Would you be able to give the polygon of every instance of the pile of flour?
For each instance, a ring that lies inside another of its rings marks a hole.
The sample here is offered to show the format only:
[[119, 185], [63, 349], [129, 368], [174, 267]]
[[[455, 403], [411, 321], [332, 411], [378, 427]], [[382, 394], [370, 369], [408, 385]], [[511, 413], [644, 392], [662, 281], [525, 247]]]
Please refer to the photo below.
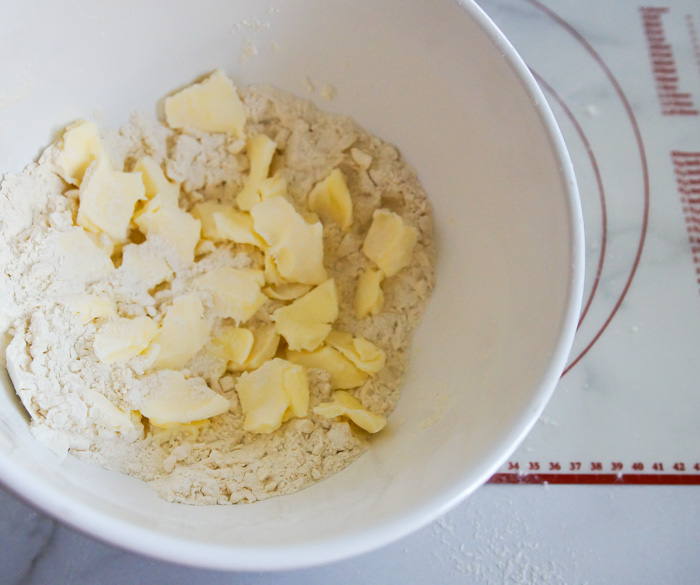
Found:
[[[86, 462], [129, 474], [145, 481], [166, 500], [194, 504], [250, 502], [297, 491], [342, 469], [369, 447], [368, 434], [343, 419], [330, 419], [314, 414], [312, 408], [332, 396], [327, 372], [309, 369], [310, 405], [308, 417], [290, 420], [270, 435], [242, 431], [243, 416], [234, 387], [238, 374], [225, 371], [202, 351], [183, 370], [186, 376], [199, 376], [232, 403], [229, 412], [203, 422], [164, 429], [151, 426], [136, 413], [128, 421], [114, 419], [115, 407], [129, 414], [144, 390], [142, 378], [148, 367], [148, 356], [122, 363], [104, 364], [96, 358], [93, 348], [97, 324], [80, 324], [67, 302], [85, 292], [114, 298], [120, 317], [160, 317], [174, 298], [186, 292], [192, 279], [220, 266], [263, 268], [263, 254], [249, 246], [224, 242], [201, 252], [193, 263], [182, 265], [172, 250], [156, 241], [148, 242], [174, 269], [172, 282], [151, 289], [121, 269], [121, 249], [107, 250], [107, 243], [75, 226], [79, 194], [56, 175], [58, 147], [54, 144], [20, 174], [3, 176], [0, 194], [0, 330], [4, 335], [8, 368], [18, 394], [31, 417], [31, 433], [61, 456], [69, 453]], [[271, 170], [288, 181], [288, 197], [298, 210], [305, 210], [308, 191], [337, 167], [342, 170], [353, 198], [354, 224], [347, 234], [334, 223], [324, 226], [325, 265], [338, 290], [339, 316], [334, 326], [370, 340], [386, 352], [386, 367], [352, 392], [370, 411], [387, 416], [396, 405], [412, 336], [432, 289], [434, 276], [432, 218], [429, 203], [412, 169], [402, 160], [396, 149], [364, 131], [351, 118], [321, 112], [310, 102], [265, 85], [238, 90], [248, 112], [247, 135], [263, 133], [278, 143]], [[233, 204], [246, 179], [248, 162], [243, 142], [222, 134], [175, 131], [144, 114], [136, 113], [121, 130], [102, 133], [102, 142], [115, 168], [130, 171], [142, 156], [151, 156], [173, 181], [182, 182], [180, 207], [186, 210], [207, 199]], [[360, 250], [376, 208], [392, 210], [420, 232], [410, 265], [383, 282], [384, 307], [377, 315], [357, 320], [352, 306], [358, 274], [372, 264]], [[268, 323], [281, 302], [270, 300], [254, 315], [254, 323]], [[135, 229], [131, 237], [136, 244], [144, 240]]]

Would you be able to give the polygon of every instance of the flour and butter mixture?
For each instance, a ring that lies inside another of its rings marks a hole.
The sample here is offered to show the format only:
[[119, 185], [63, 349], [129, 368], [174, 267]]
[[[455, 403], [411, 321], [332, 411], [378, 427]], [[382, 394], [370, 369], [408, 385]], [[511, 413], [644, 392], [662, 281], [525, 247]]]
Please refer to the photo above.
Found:
[[30, 416], [32, 434], [57, 453], [141, 478], [167, 500], [195, 504], [250, 502], [296, 491], [345, 467], [369, 447], [371, 433], [380, 432], [396, 403], [412, 336], [433, 286], [432, 215], [423, 189], [395, 148], [366, 133], [348, 117], [321, 112], [309, 102], [265, 85], [238, 89], [219, 71], [166, 99], [164, 123], [137, 112], [119, 131], [100, 131], [93, 123], [77, 121], [33, 164], [17, 175], [4, 175], [0, 189], [0, 327], [5, 334], [7, 367], [16, 391]]

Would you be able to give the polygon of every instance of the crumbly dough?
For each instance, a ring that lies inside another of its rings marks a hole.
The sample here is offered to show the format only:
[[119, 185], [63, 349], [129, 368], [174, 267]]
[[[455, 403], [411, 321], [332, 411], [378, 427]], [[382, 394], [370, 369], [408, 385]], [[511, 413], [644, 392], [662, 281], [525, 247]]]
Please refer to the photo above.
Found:
[[[250, 502], [297, 491], [344, 468], [370, 446], [369, 435], [344, 419], [329, 419], [313, 413], [313, 407], [331, 397], [328, 375], [324, 370], [310, 369], [310, 405], [308, 417], [292, 419], [270, 435], [243, 432], [243, 417], [234, 388], [237, 373], [225, 372], [201, 351], [185, 368], [186, 376], [202, 376], [210, 387], [231, 401], [230, 411], [204, 422], [160, 430], [134, 415], [130, 425], [115, 425], [113, 406], [128, 414], [144, 391], [143, 377], [149, 365], [147, 355], [111, 364], [100, 363], [93, 351], [96, 323], [80, 324], [66, 303], [78, 293], [105, 294], [115, 299], [119, 317], [160, 316], [175, 297], [191, 291], [191, 280], [219, 266], [262, 267], [263, 255], [251, 246], [222, 243], [186, 267], [164, 246], [157, 251], [175, 268], [172, 283], [149, 290], [119, 270], [120, 250], [112, 253], [113, 266], [104, 266], [104, 256], [96, 252], [105, 243], [91, 236], [79, 257], [69, 249], [87, 233], [75, 226], [79, 193], [56, 176], [57, 145], [53, 145], [19, 175], [4, 176], [0, 188], [0, 327], [5, 336], [7, 364], [18, 394], [30, 414], [32, 433], [61, 456], [69, 453], [85, 462], [126, 473], [146, 481], [165, 500], [194, 504], [220, 504]], [[324, 226], [325, 267], [337, 286], [340, 312], [334, 328], [367, 338], [386, 352], [386, 367], [351, 392], [372, 412], [387, 416], [396, 405], [412, 337], [433, 286], [434, 274], [432, 219], [429, 202], [414, 173], [394, 147], [365, 132], [351, 118], [320, 112], [312, 103], [265, 85], [238, 90], [248, 112], [247, 135], [266, 134], [279, 145], [271, 169], [287, 180], [289, 200], [302, 212], [310, 189], [337, 167], [342, 170], [353, 198], [354, 222], [348, 233], [332, 222]], [[115, 168], [128, 171], [146, 154], [163, 167], [169, 179], [182, 183], [180, 207], [187, 210], [200, 201], [215, 200], [233, 204], [245, 181], [248, 164], [243, 142], [222, 134], [176, 131], [138, 112], [119, 131], [103, 132], [102, 140]], [[378, 314], [356, 319], [352, 302], [358, 274], [372, 265], [360, 250], [375, 210], [381, 208], [395, 212], [420, 232], [410, 265], [383, 282], [384, 306]], [[256, 313], [253, 321], [266, 324], [282, 302], [270, 300]], [[211, 298], [198, 291], [206, 310], [211, 310]]]

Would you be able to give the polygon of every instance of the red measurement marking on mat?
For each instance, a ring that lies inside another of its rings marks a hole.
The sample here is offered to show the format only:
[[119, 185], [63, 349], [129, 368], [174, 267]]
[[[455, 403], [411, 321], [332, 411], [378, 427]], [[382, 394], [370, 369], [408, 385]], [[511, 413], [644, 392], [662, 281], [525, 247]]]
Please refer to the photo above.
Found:
[[672, 151], [671, 156], [685, 219], [689, 242], [695, 268], [695, 277], [700, 289], [700, 152], [692, 152]]
[[696, 115], [700, 113], [696, 107], [691, 93], [680, 91], [680, 79], [672, 46], [667, 40], [662, 18], [663, 15], [669, 12], [669, 7], [641, 7], [640, 11], [645, 35], [647, 39], [649, 55], [656, 85], [657, 94], [663, 115]]
[[688, 14], [685, 17], [686, 24], [691, 41], [693, 49], [693, 53], [698, 73], [700, 76], [700, 37], [696, 28], [692, 15]]

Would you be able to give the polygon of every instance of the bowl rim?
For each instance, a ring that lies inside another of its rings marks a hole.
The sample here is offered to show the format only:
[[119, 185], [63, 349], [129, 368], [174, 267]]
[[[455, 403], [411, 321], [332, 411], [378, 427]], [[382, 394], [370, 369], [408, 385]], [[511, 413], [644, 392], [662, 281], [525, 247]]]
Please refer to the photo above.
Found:
[[578, 190], [573, 168], [561, 131], [542, 91], [526, 64], [499, 28], [474, 0], [452, 0], [471, 17], [478, 27], [501, 52], [504, 59], [531, 98], [559, 165], [570, 223], [571, 276], [566, 297], [564, 316], [552, 357], [528, 403], [509, 433], [501, 438], [494, 450], [500, 454], [460, 481], [449, 486], [422, 505], [399, 517], [390, 518], [368, 529], [359, 530], [331, 539], [294, 545], [268, 547], [229, 545], [195, 542], [131, 524], [106, 512], [75, 506], [74, 499], [35, 481], [30, 470], [17, 466], [5, 453], [0, 452], [1, 483], [23, 501], [76, 530], [98, 540], [138, 554], [169, 562], [208, 569], [262, 571], [300, 569], [335, 562], [375, 550], [403, 538], [434, 521], [460, 503], [485, 482], [503, 465], [533, 427], [552, 395], [566, 365], [573, 343], [582, 304], [585, 260], [583, 220]]

